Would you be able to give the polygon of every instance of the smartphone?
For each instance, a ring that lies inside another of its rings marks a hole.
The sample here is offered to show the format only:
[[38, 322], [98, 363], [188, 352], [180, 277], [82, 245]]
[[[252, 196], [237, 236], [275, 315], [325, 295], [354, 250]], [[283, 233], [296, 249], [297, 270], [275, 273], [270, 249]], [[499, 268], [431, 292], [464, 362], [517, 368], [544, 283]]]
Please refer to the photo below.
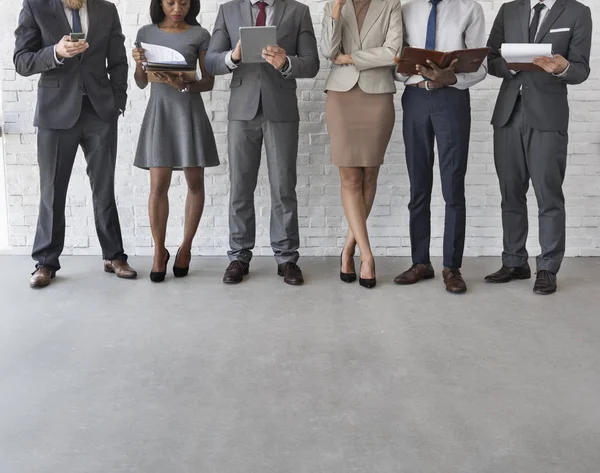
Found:
[[71, 42], [76, 42], [85, 40], [85, 34], [83, 33], [70, 33], [70, 38]]

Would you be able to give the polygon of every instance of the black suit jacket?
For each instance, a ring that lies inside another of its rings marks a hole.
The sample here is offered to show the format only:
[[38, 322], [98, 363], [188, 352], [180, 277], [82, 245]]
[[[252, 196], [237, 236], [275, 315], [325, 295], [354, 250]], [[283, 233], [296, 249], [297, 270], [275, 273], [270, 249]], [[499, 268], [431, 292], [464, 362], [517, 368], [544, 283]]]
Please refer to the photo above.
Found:
[[106, 121], [114, 120], [125, 108], [127, 97], [128, 62], [118, 13], [114, 4], [105, 0], [87, 0], [89, 22], [87, 37], [89, 48], [78, 57], [65, 59], [63, 64], [57, 64], [54, 58], [54, 47], [64, 35], [68, 35], [71, 31], [61, 0], [24, 0], [15, 34], [16, 40], [13, 60], [17, 73], [23, 76], [42, 74], [38, 83], [38, 100], [33, 124], [39, 128], [68, 129], [74, 126], [80, 116], [84, 89], [99, 116]]
[[567, 94], [567, 85], [583, 83], [590, 74], [589, 62], [592, 37], [592, 21], [590, 8], [574, 0], [557, 0], [541, 26], [536, 37], [536, 43], [551, 43], [554, 54], [560, 54], [570, 62], [570, 66], [566, 74], [560, 78], [545, 72], [520, 72], [513, 77], [500, 53], [501, 43], [522, 43], [529, 42], [529, 27], [531, 10], [530, 0], [517, 0], [502, 5], [493, 26], [488, 43], [491, 50], [488, 57], [489, 73], [504, 79], [497, 101], [492, 120], [494, 126], [501, 127], [507, 124], [511, 116], [521, 87], [527, 123], [533, 128], [542, 131], [568, 131], [569, 109]]

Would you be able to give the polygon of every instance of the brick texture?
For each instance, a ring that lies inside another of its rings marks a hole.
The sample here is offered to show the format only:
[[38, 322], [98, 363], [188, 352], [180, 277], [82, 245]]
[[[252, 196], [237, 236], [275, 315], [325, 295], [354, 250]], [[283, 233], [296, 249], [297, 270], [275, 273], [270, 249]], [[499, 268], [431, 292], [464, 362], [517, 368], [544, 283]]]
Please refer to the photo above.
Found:
[[[9, 244], [13, 253], [27, 253], [33, 242], [39, 197], [34, 128], [32, 124], [37, 78], [26, 79], [16, 75], [12, 64], [13, 32], [21, 2], [0, 0], [4, 14], [0, 18], [0, 81], [8, 205]], [[342, 243], [346, 225], [340, 200], [338, 170], [330, 164], [325, 124], [323, 87], [328, 65], [322, 60], [322, 69], [316, 80], [300, 80], [298, 92], [301, 114], [298, 174], [302, 255], [336, 255]], [[572, 111], [568, 169], [564, 188], [567, 198], [568, 229], [567, 252], [568, 256], [600, 256], [600, 29], [596, 28], [592, 56], [592, 75], [585, 84], [569, 89]], [[499, 255], [501, 248], [500, 200], [492, 153], [492, 129], [489, 123], [499, 84], [497, 79], [489, 77], [472, 90], [473, 130], [466, 192], [468, 205], [466, 255]], [[147, 213], [148, 173], [132, 166], [134, 151], [149, 92], [137, 90], [131, 76], [128, 109], [119, 126], [119, 156], [116, 183], [121, 220], [127, 252], [146, 256], [153, 251]], [[397, 123], [380, 177], [378, 196], [369, 225], [376, 255], [409, 256], [408, 209], [409, 188], [401, 132], [402, 113], [399, 93], [396, 97]], [[224, 254], [228, 246], [227, 210], [228, 194], [226, 127], [226, 109], [228, 97], [228, 78], [217, 78], [214, 91], [203, 95], [215, 132], [223, 165], [206, 171], [207, 196], [205, 213], [194, 249], [194, 253], [206, 255]], [[95, 234], [90, 191], [81, 154], [73, 172], [66, 211], [67, 231], [65, 254], [101, 254]], [[270, 198], [268, 183], [263, 168], [256, 193], [257, 219], [257, 254], [270, 255], [268, 228]], [[147, 23], [149, 0], [116, 0], [129, 49], [139, 27]], [[182, 173], [174, 174], [171, 192], [171, 210], [167, 244], [175, 249], [182, 237], [183, 205], [186, 189]], [[444, 205], [436, 175], [432, 209], [432, 254], [441, 255]], [[220, 1], [203, 1], [200, 21], [211, 31]], [[535, 196], [530, 193], [530, 251], [538, 252]], [[503, 0], [481, 0], [489, 29]], [[318, 36], [324, 2], [310, 0], [309, 4]], [[592, 9], [596, 25], [600, 24], [600, 1], [584, 0]]]

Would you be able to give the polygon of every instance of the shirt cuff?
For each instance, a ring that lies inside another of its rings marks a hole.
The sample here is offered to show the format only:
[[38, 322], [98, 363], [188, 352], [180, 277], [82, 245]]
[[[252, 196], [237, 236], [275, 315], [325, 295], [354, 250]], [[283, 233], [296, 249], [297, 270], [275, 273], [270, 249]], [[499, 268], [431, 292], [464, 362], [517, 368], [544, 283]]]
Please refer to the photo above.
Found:
[[283, 68], [280, 72], [286, 77], [287, 77], [291, 74], [292, 70], [292, 64], [290, 59], [289, 56], [285, 56], [287, 57], [287, 66]]
[[569, 63], [564, 71], [558, 74], [552, 74], [556, 77], [559, 78], [563, 78], [567, 73], [570, 67], [570, 63]]
[[236, 69], [239, 66], [232, 61], [232, 55], [233, 51], [229, 51], [225, 57], [225, 62], [227, 66], [230, 70]]
[[56, 52], [56, 46], [54, 46], [53, 49], [54, 59], [56, 64], [58, 65], [62, 65], [64, 62], [64, 60], [59, 60], [57, 55]]

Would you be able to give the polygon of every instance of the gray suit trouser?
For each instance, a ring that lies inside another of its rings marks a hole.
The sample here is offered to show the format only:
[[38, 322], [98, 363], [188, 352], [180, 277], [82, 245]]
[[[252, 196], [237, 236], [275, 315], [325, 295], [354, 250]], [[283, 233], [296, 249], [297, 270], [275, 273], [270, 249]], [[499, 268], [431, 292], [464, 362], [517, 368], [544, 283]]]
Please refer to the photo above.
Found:
[[568, 137], [567, 132], [533, 130], [527, 123], [521, 99], [518, 100], [510, 120], [505, 127], [494, 127], [494, 142], [495, 164], [500, 184], [502, 200], [503, 246], [503, 264], [509, 267], [519, 267], [525, 264], [528, 259], [526, 244], [528, 233], [527, 201], [526, 196], [531, 178], [538, 205], [540, 254], [537, 259], [537, 271], [545, 270], [555, 273], [559, 271], [565, 252], [565, 237], [566, 231], [565, 202], [562, 186], [566, 170]]
[[249, 264], [252, 257], [256, 232], [254, 198], [261, 158], [261, 151], [263, 140], [265, 144], [271, 196], [270, 234], [272, 247], [277, 263], [298, 262], [299, 236], [296, 187], [297, 179], [297, 158], [299, 125], [298, 121], [288, 122], [276, 122], [267, 120], [260, 109], [255, 118], [247, 121], [230, 120], [228, 130], [228, 146], [230, 181], [231, 186], [230, 195], [229, 225], [230, 229], [230, 249], [228, 253], [230, 260], [239, 260]]
[[56, 270], [60, 269], [59, 257], [64, 248], [65, 230], [65, 208], [68, 186], [78, 147], [81, 145], [87, 162], [87, 172], [91, 185], [95, 224], [105, 260], [128, 259], [123, 250], [123, 244], [114, 191], [114, 180], [117, 150], [117, 120], [106, 122], [97, 115], [88, 99], [84, 98], [81, 114], [75, 126], [66, 130], [46, 129], [42, 128], [38, 129], [38, 158], [40, 177], [40, 206], [36, 233], [32, 255], [37, 264], [51, 267]]

